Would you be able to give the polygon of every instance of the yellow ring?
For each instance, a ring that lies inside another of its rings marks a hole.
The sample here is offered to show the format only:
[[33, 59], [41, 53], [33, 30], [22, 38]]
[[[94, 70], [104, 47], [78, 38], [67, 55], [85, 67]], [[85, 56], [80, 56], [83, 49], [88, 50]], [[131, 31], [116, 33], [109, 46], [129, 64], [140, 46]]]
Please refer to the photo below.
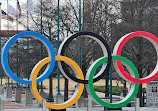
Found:
[[[46, 105], [48, 108], [55, 109], [64, 109], [71, 106], [79, 99], [82, 94], [84, 88], [84, 84], [77, 84], [79, 85], [78, 90], [76, 88], [77, 93], [73, 93], [75, 94], [67, 101], [61, 104], [52, 104], [46, 101]], [[42, 102], [43, 98], [40, 95], [37, 89], [36, 80], [38, 74], [41, 68], [48, 63], [51, 62], [51, 57], [48, 57], [44, 59], [39, 62], [35, 67], [32, 73], [32, 90], [35, 96], [39, 102]], [[84, 77], [82, 72], [80, 68], [76, 62], [75, 62], [71, 59], [64, 56], [56, 56], [56, 61], [63, 61], [67, 63], [73, 67], [77, 72], [79, 76], [80, 79], [84, 80]]]

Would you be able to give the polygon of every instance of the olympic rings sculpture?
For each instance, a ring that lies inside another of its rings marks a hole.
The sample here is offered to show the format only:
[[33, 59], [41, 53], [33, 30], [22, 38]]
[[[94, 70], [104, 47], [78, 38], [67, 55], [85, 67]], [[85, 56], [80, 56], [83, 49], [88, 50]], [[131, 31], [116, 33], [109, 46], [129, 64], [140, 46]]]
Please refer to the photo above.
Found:
[[[53, 70], [55, 63], [55, 61], [58, 61], [58, 63], [61, 73], [68, 79], [77, 82], [77, 86], [75, 91], [73, 95], [70, 99], [65, 102], [61, 104], [52, 104], [48, 102], [46, 102], [46, 106], [49, 108], [56, 109], [63, 109], [69, 107], [75, 103], [80, 97], [82, 94], [85, 84], [89, 95], [97, 102], [102, 105], [109, 108], [119, 108], [124, 106], [131, 102], [133, 100], [137, 93], [139, 88], [139, 85], [143, 83], [147, 83], [157, 78], [158, 76], [158, 60], [155, 68], [151, 74], [144, 78], [139, 78], [139, 75], [137, 70], [133, 63], [126, 58], [121, 56], [121, 52], [124, 45], [127, 41], [134, 37], [142, 37], [150, 41], [154, 46], [156, 50], [157, 54], [157, 60], [158, 58], [158, 38], [152, 34], [147, 32], [142, 31], [134, 32], [127, 34], [118, 40], [118, 41], [115, 46], [112, 55], [108, 45], [104, 39], [100, 36], [94, 33], [90, 32], [80, 32], [69, 37], [64, 40], [60, 46], [57, 57], [55, 54], [55, 51], [52, 44], [51, 43], [46, 37], [39, 33], [31, 31], [27, 31], [18, 34], [9, 39], [7, 43], [4, 45], [1, 58], [3, 68], [6, 74], [12, 78], [15, 81], [19, 83], [27, 85], [31, 85], [31, 89], [36, 98], [39, 102], [43, 102], [43, 99], [40, 95], [37, 89], [37, 85], [36, 84], [41, 82], [45, 80], [51, 73]], [[34, 67], [31, 73], [30, 80], [24, 80], [18, 77], [13, 73], [9, 67], [7, 59], [9, 49], [14, 42], [19, 38], [21, 38], [22, 37], [31, 37], [36, 38], [42, 42], [45, 46], [48, 52], [48, 57], [38, 62]], [[72, 40], [78, 37], [82, 37], [84, 34], [84, 37], [88, 37], [94, 40], [99, 44], [102, 49], [103, 53], [104, 56], [96, 60], [89, 68], [86, 74], [86, 77], [84, 78], [82, 71], [76, 62], [69, 58], [64, 56], [65, 50], [66, 48]], [[112, 62], [113, 60], [114, 69], [115, 67], [116, 71], [122, 79], [132, 82], [130, 91], [129, 92], [125, 98], [120, 101], [116, 103], [108, 103], [99, 98], [95, 92], [94, 88], [93, 83], [98, 81], [103, 78], [106, 73], [107, 75]], [[41, 68], [48, 63], [46, 70], [45, 70], [42, 75], [37, 78], [37, 76]], [[71, 74], [65, 67], [65, 63], [70, 66], [75, 73], [76, 77]], [[94, 76], [96, 69], [101, 65], [102, 65], [102, 67], [100, 71]], [[122, 64], [126, 67], [129, 73], [129, 74], [125, 71], [122, 65]]]

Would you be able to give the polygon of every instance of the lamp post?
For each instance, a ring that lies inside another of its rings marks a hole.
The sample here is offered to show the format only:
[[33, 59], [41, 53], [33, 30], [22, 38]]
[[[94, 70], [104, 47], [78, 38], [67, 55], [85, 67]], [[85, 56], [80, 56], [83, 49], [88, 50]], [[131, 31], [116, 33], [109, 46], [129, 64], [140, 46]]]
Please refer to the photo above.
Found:
[[[82, 38], [80, 36], [79, 41], [79, 65], [82, 70]], [[81, 21], [82, 23], [81, 18], [81, 0], [79, 0], [79, 32], [81, 32], [82, 28], [82, 26]]]
[[[82, 71], [82, 37], [79, 37], [79, 65]], [[81, 0], [79, 0], [79, 32], [81, 32], [82, 28], [82, 16], [81, 13], [82, 15], [81, 11], [81, 7], [82, 9], [81, 2], [82, 4]], [[85, 98], [84, 97], [83, 98], [84, 94], [83, 92], [82, 95], [80, 98], [81, 99]]]
[[[16, 42], [17, 46], [17, 52], [16, 65], [16, 70], [17, 78], [19, 75], [19, 56], [18, 58], [19, 52], [19, 48], [18, 50], [19, 47], [18, 38]], [[18, 35], [18, 26], [19, 22], [18, 24], [19, 14], [16, 19], [16, 32]], [[18, 0], [16, 6], [17, 8], [16, 9], [18, 10]], [[19, 88], [19, 85], [17, 81], [17, 88]]]
[[[43, 56], [42, 52], [43, 54], [43, 44], [41, 42], [41, 60]], [[39, 92], [43, 93], [43, 82], [41, 82], [41, 91]], [[41, 67], [40, 73], [42, 74], [43, 71]]]
[[[27, 77], [28, 81], [30, 78], [29, 73], [30, 75], [29, 70], [29, 61], [30, 63], [29, 58], [29, 38], [27, 36], [27, 55], [28, 53], [27, 58]], [[29, 31], [29, 20], [28, 9], [27, 12], [27, 31]], [[28, 84], [28, 90], [30, 90], [30, 86]], [[28, 2], [28, 0], [27, 1], [27, 7], [29, 5]]]
[[[17, 52], [16, 65], [16, 73], [18, 78], [19, 74], [19, 69], [18, 71], [19, 65], [18, 66], [19, 62], [18, 54], [19, 56], [18, 47], [18, 41], [17, 39], [17, 44], [16, 49], [17, 47]], [[19, 86], [17, 82], [17, 84], [17, 89]]]
[[[59, 19], [60, 21], [59, 16], [60, 12], [59, 14], [60, 9], [59, 8], [60, 8], [59, 5], [60, 5], [59, 2], [60, 4], [59, 0], [58, 0], [58, 30], [57, 34], [58, 32], [57, 37], [57, 52], [58, 50], [60, 45], [59, 38], [59, 31], [60, 25], [59, 27], [60, 23], [59, 25], [60, 22]], [[58, 82], [58, 91], [57, 95], [61, 95], [60, 90], [60, 72], [58, 64], [57, 63], [57, 68]]]
[[[9, 39], [9, 21], [7, 19], [7, 35]], [[10, 78], [8, 76], [8, 88], [10, 86], [9, 81]], [[10, 1], [7, 0], [7, 14], [8, 12], [8, 2]], [[9, 52], [8, 55], [8, 59], [7, 57], [8, 61], [8, 65], [9, 63]], [[7, 18], [9, 18], [9, 15], [7, 15]]]
[[[42, 8], [43, 3], [42, 0], [41, 1], [41, 34], [43, 34], [43, 33], [42, 29], [43, 31], [42, 19], [43, 19], [42, 14], [43, 16], [42, 11], [43, 11]], [[41, 42], [41, 51], [39, 52], [41, 52], [40, 56], [41, 54], [41, 60], [43, 58], [43, 54], [42, 56], [43, 50], [43, 44]], [[41, 82], [41, 93], [43, 93], [43, 82]], [[42, 68], [40, 71], [41, 75], [43, 71], [42, 72]]]

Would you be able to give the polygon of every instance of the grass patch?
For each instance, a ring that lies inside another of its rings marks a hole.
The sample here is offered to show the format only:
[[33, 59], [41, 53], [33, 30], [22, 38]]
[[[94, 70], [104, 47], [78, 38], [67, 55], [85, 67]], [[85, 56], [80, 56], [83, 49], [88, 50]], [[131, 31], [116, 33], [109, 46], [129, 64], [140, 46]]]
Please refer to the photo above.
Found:
[[[117, 93], [123, 93], [124, 87], [122, 86], [113, 86], [112, 89], [112, 94], [115, 95]], [[101, 92], [105, 93], [105, 86], [94, 86], [95, 91]], [[126, 89], [127, 91], [127, 88]]]
[[[114, 96], [117, 92], [117, 95], [119, 93], [123, 93], [124, 87], [122, 86], [112, 86], [112, 93]], [[96, 91], [100, 92], [105, 93], [105, 86], [94, 86], [95, 91]], [[146, 93], [146, 88], [142, 88], [142, 91]], [[127, 93], [128, 91], [126, 87]], [[110, 90], [110, 89], [109, 88], [109, 90]]]

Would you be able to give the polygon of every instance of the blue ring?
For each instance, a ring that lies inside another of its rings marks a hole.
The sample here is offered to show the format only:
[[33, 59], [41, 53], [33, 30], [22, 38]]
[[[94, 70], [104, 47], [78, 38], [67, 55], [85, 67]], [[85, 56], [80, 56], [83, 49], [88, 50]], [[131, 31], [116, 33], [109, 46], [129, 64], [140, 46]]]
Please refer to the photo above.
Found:
[[4, 69], [4, 70], [6, 73], [7, 74], [15, 81], [19, 83], [27, 85], [31, 85], [33, 83], [29, 80], [24, 80], [16, 76], [11, 70], [8, 64], [8, 59], [7, 61], [9, 49], [14, 42], [19, 38], [23, 37], [27, 37], [27, 36], [31, 37], [31, 36], [35, 37], [41, 41], [41, 42], [46, 44], [47, 45], [49, 50], [50, 50], [51, 59], [52, 59], [50, 63], [48, 64], [50, 65], [47, 71], [43, 73], [43, 75], [38, 78], [37, 79], [37, 83], [39, 83], [45, 80], [52, 72], [54, 68], [55, 64], [55, 51], [53, 46], [49, 40], [43, 35], [39, 33], [32, 31], [28, 31], [20, 33], [19, 33], [14, 36], [10, 39], [9, 40], [5, 45], [2, 51], [2, 55], [1, 59], [2, 61], [2, 65]]

